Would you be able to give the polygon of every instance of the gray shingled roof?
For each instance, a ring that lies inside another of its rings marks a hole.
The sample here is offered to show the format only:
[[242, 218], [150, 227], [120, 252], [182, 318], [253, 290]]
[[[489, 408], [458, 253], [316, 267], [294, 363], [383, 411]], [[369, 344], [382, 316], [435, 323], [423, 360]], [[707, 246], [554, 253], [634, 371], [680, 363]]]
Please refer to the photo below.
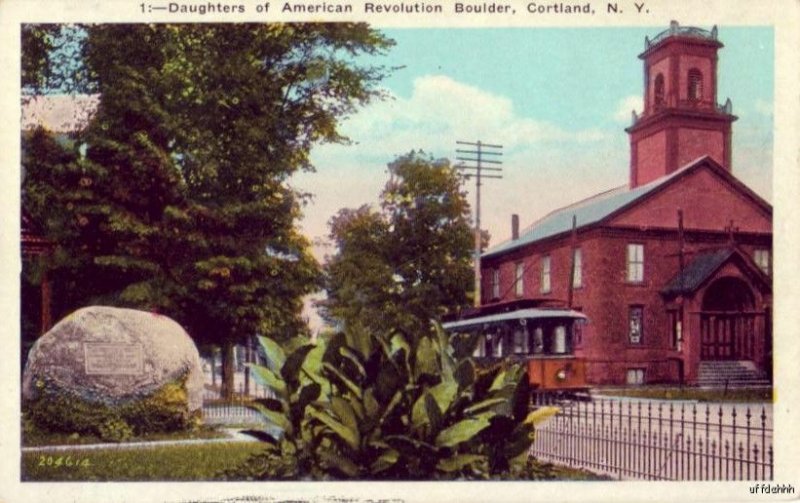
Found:
[[528, 319], [559, 318], [586, 319], [586, 315], [578, 311], [528, 308], [509, 312], [495, 314], [474, 318], [445, 323], [441, 326], [446, 330], [463, 329], [482, 325], [488, 323], [495, 323], [505, 321]]
[[489, 258], [518, 248], [537, 241], [563, 233], [571, 231], [573, 214], [576, 218], [576, 225], [578, 229], [601, 221], [613, 213], [652, 192], [687, 170], [700, 163], [706, 157], [704, 156], [665, 176], [631, 190], [625, 190], [625, 186], [604, 192], [585, 200], [552, 212], [533, 224], [523, 231], [517, 240], [508, 240], [485, 252], [481, 257]]
[[661, 292], [666, 295], [674, 295], [692, 292], [701, 286], [703, 282], [717, 271], [730, 257], [736, 253], [734, 249], [730, 248], [723, 248], [700, 254], [694, 257], [690, 263], [684, 267], [683, 272], [678, 274], [669, 281], [666, 287]]

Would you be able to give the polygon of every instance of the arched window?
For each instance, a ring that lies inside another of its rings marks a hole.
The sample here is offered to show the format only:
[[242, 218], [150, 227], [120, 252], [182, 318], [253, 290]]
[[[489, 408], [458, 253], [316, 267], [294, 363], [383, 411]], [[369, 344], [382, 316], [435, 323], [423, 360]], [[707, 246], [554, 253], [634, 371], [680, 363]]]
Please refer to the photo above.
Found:
[[664, 105], [665, 99], [664, 79], [663, 74], [659, 74], [655, 77], [654, 88], [654, 102], [657, 107]]
[[701, 72], [695, 68], [691, 68], [688, 73], [688, 99], [691, 101], [698, 101], [702, 100], [703, 94], [703, 77]]

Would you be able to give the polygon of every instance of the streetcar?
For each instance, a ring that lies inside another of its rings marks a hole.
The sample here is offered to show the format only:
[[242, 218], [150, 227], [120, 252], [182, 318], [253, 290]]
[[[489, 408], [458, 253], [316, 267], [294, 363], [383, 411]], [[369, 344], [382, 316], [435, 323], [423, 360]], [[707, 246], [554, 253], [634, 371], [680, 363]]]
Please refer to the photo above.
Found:
[[456, 319], [449, 320], [443, 323], [444, 330], [452, 335], [459, 334], [472, 335], [477, 342], [473, 355], [479, 363], [490, 364], [502, 359], [518, 361], [525, 364], [534, 395], [563, 396], [580, 396], [587, 392], [585, 360], [574, 355], [574, 346], [588, 317], [580, 312], [533, 299], [525, 299], [504, 303], [500, 303], [467, 310]]

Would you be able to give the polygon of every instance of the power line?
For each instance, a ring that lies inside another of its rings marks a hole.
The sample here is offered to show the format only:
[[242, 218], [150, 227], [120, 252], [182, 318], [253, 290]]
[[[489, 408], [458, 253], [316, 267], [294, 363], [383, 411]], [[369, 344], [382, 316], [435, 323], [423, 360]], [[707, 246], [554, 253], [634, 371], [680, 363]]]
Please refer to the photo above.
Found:
[[498, 167], [486, 166], [486, 164], [498, 166], [503, 162], [497, 159], [503, 153], [499, 151], [504, 146], [483, 143], [479, 141], [475, 142], [457, 141], [456, 144], [474, 148], [470, 150], [456, 148], [456, 159], [460, 162], [454, 167], [465, 173], [465, 178], [475, 177], [476, 186], [476, 200], [475, 209], [476, 213], [475, 224], [475, 241], [474, 262], [475, 290], [474, 306], [480, 306], [481, 296], [481, 269], [480, 265], [481, 245], [481, 229], [480, 225], [481, 205], [481, 191], [482, 179], [488, 178], [493, 179], [501, 179], [502, 175], [496, 174], [502, 172], [502, 168]]

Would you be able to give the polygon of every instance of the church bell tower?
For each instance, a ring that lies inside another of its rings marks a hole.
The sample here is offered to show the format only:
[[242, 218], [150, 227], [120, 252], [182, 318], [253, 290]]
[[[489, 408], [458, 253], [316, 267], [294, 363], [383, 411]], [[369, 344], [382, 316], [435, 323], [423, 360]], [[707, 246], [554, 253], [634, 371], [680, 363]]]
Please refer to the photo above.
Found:
[[731, 171], [731, 124], [735, 119], [729, 98], [724, 105], [717, 104], [717, 51], [724, 46], [717, 39], [716, 26], [710, 31], [692, 27], [683, 27], [673, 20], [669, 28], [652, 39], [645, 37], [645, 51], [638, 57], [644, 61], [644, 111], [639, 115], [633, 114], [633, 125], [626, 129], [630, 137], [630, 187], [634, 188], [666, 175], [702, 156], [708, 155], [725, 168]]

